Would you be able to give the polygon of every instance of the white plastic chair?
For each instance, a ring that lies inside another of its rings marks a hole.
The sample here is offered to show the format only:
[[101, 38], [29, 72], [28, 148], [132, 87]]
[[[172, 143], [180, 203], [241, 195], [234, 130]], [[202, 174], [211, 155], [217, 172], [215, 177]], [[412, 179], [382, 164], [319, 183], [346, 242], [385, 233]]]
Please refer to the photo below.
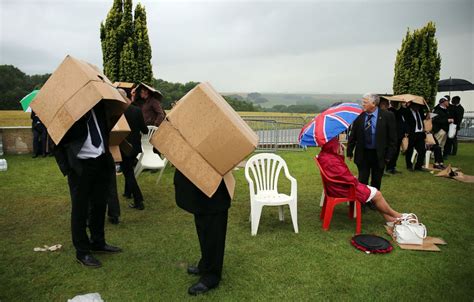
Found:
[[[432, 151], [430, 150], [426, 150], [425, 157], [425, 163], [424, 167], [427, 168], [429, 168], [429, 165]], [[413, 151], [413, 153], [411, 159], [412, 164], [415, 164], [417, 156], [418, 156], [418, 153], [415, 148]]]
[[142, 148], [142, 152], [137, 156], [138, 162], [134, 170], [135, 177], [139, 176], [143, 170], [147, 169], [154, 170], [161, 170], [156, 183], [157, 185], [161, 178], [164, 170], [168, 162], [166, 158], [162, 158], [157, 154], [153, 152], [153, 146], [150, 142], [150, 140], [157, 128], [158, 127], [152, 126], [148, 126], [148, 134], [142, 134], [141, 140]]
[[[280, 221], [284, 221], [283, 212], [283, 205], [289, 205], [293, 225], [295, 233], [298, 233], [297, 214], [297, 181], [289, 173], [286, 162], [278, 155], [266, 153], [262, 153], [252, 156], [247, 162], [245, 168], [245, 176], [249, 184], [251, 209], [250, 213], [251, 225], [251, 233], [254, 237], [257, 233], [262, 210], [263, 206], [279, 206], [279, 217]], [[291, 190], [290, 195], [284, 194], [278, 192], [278, 180], [282, 167], [286, 178], [291, 182]]]

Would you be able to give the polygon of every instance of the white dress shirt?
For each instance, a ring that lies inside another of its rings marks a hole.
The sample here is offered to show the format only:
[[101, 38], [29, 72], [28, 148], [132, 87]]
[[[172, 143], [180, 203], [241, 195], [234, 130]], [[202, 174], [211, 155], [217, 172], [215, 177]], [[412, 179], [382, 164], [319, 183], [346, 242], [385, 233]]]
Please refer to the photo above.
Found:
[[90, 118], [93, 118], [94, 122], [99, 133], [99, 135], [101, 139], [101, 144], [97, 147], [94, 146], [91, 141], [91, 137], [89, 127], [87, 123], [87, 126], [88, 130], [88, 134], [86, 139], [80, 151], [77, 156], [80, 159], [85, 159], [96, 158], [104, 153], [105, 153], [105, 148], [102, 135], [101, 134], [99, 126], [97, 122], [96, 116], [94, 111], [92, 108]]

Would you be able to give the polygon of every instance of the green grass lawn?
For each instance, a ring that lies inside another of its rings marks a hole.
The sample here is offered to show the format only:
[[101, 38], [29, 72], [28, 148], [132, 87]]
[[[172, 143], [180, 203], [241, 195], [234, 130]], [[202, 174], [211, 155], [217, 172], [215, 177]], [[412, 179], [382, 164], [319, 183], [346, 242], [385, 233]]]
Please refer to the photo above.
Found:
[[[192, 215], [177, 208], [174, 201], [173, 168], [167, 168], [160, 183], [155, 185], [157, 174], [144, 173], [138, 178], [145, 197], [145, 212], [127, 209], [126, 200], [122, 199], [122, 223], [117, 226], [106, 223], [106, 236], [109, 243], [123, 248], [125, 252], [115, 255], [98, 255], [104, 266], [99, 269], [87, 269], [74, 262], [75, 253], [70, 238], [70, 203], [66, 180], [60, 173], [53, 158], [32, 159], [28, 156], [6, 156], [9, 171], [0, 173], [0, 301], [64, 301], [79, 294], [98, 292], [107, 301], [174, 301], [189, 300], [235, 301], [254, 300], [315, 301], [322, 300], [345, 301], [349, 300], [368, 301], [472, 301], [474, 297], [474, 234], [473, 204], [474, 185], [432, 176], [428, 173], [407, 171], [399, 160], [401, 174], [384, 178], [382, 192], [397, 211], [416, 213], [427, 227], [429, 235], [442, 237], [449, 243], [439, 253], [407, 251], [396, 247], [392, 253], [383, 255], [367, 255], [351, 246], [349, 241], [355, 229], [355, 221], [347, 219], [347, 207], [343, 205], [336, 208], [330, 231], [323, 232], [319, 219], [319, 200], [322, 190], [319, 174], [312, 159], [317, 149], [311, 149], [305, 152], [280, 152], [281, 156], [287, 161], [291, 174], [298, 180], [298, 218], [300, 233], [294, 234], [288, 209], [285, 222], [279, 222], [277, 208], [264, 208], [257, 237], [250, 236], [248, 187], [242, 169], [235, 171], [237, 190], [230, 210], [223, 280], [217, 289], [201, 297], [188, 297], [187, 288], [197, 279], [185, 273], [187, 264], [198, 260], [199, 248]], [[474, 144], [462, 143], [459, 147], [459, 155], [449, 160], [453, 165], [461, 167], [466, 174], [474, 175]], [[382, 216], [369, 210], [362, 218], [362, 232], [385, 236]], [[63, 243], [63, 249], [53, 253], [33, 253], [33, 247]], [[123, 191], [123, 177], [119, 176], [118, 181], [120, 196]], [[289, 183], [282, 182], [282, 190], [289, 190]]]

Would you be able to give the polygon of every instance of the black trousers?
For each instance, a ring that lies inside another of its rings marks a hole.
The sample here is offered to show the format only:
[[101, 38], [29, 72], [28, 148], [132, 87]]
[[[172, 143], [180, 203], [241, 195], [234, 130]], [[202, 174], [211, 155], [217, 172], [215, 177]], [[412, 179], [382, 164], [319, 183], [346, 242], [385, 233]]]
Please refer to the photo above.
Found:
[[111, 169], [110, 173], [111, 173], [108, 193], [107, 204], [107, 215], [110, 217], [120, 217], [121, 212], [120, 211], [120, 207], [118, 194], [117, 189], [116, 173], [115, 169]]
[[359, 181], [364, 184], [369, 185], [369, 177], [371, 178], [370, 183], [371, 186], [376, 188], [380, 191], [382, 178], [384, 171], [384, 166], [381, 167], [379, 166], [377, 154], [375, 149], [365, 149], [364, 152], [363, 161], [361, 164], [357, 164], [358, 170], [359, 175], [357, 176]]
[[448, 137], [446, 141], [445, 146], [443, 152], [444, 155], [456, 155], [457, 153], [458, 146], [457, 135], [457, 130], [456, 133], [454, 137], [452, 139]]
[[[107, 159], [105, 155], [102, 155], [97, 158], [91, 159], [79, 160], [82, 167], [82, 174], [80, 175], [73, 171], [68, 174], [68, 181], [72, 203], [71, 218], [71, 228], [73, 244], [76, 250], [76, 255], [81, 256], [90, 253], [90, 245], [92, 244], [99, 247], [105, 244], [104, 224], [107, 201], [108, 188], [110, 181], [110, 177], [109, 168], [107, 164]], [[90, 240], [86, 230], [86, 221], [89, 216], [89, 220]]]
[[36, 155], [45, 155], [46, 153], [47, 133], [45, 128], [40, 126], [38, 127], [33, 127], [32, 132], [33, 130], [33, 154]]
[[426, 136], [424, 132], [419, 132], [417, 133], [413, 133], [415, 134], [409, 136], [409, 142], [407, 150], [405, 156], [405, 158], [407, 169], [412, 169], [413, 167], [411, 160], [411, 158], [413, 154], [413, 150], [416, 149], [417, 153], [418, 153], [417, 160], [415, 164], [415, 169], [419, 169], [423, 166], [425, 158], [426, 151], [425, 142], [425, 138]]
[[228, 216], [228, 210], [210, 214], [194, 214], [196, 230], [199, 240], [201, 252], [201, 258], [198, 265], [201, 275], [200, 281], [210, 288], [217, 286], [221, 280], [223, 265]]
[[400, 151], [400, 146], [402, 142], [403, 138], [404, 137], [399, 137], [397, 141], [397, 149], [393, 158], [388, 162], [386, 166], [386, 170], [394, 170], [396, 167], [397, 162], [399, 157]]
[[128, 196], [133, 196], [135, 204], [139, 204], [142, 203], [144, 199], [141, 191], [137, 181], [134, 174], [134, 165], [136, 156], [125, 156], [124, 157], [122, 153], [122, 161], [121, 165], [123, 174], [125, 178], [125, 183], [124, 194]]

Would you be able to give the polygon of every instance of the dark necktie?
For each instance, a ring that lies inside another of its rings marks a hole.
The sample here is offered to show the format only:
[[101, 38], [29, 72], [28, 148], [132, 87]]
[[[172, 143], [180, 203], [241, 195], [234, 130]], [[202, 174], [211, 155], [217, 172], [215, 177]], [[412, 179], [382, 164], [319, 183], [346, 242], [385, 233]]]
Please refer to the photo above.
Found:
[[416, 119], [416, 123], [417, 129], [415, 130], [422, 129], [421, 124], [421, 120], [420, 115], [418, 111], [415, 111]]
[[368, 116], [367, 121], [365, 125], [365, 139], [366, 145], [371, 145], [372, 143], [372, 119], [373, 115], [368, 113], [367, 118]]
[[96, 147], [97, 148], [99, 147], [102, 141], [99, 134], [98, 129], [94, 120], [92, 112], [91, 113], [88, 120], [88, 126], [91, 138], [92, 145]]

